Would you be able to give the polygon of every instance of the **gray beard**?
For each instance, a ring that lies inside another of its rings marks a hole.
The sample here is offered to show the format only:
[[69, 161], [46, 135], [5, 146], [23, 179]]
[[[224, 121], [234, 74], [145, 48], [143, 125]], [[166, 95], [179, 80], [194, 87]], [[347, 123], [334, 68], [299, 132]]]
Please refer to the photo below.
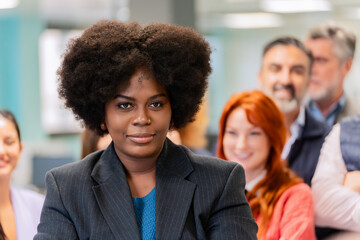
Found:
[[274, 101], [282, 113], [286, 114], [292, 112], [300, 105], [298, 101], [294, 98], [290, 100], [280, 99], [273, 98]]
[[271, 91], [266, 91], [268, 90], [263, 89], [264, 93], [270, 97], [276, 104], [277, 106], [283, 114], [286, 114], [296, 110], [297, 107], [301, 106], [302, 102], [302, 100], [299, 100], [295, 97], [289, 100], [290, 99], [281, 99], [277, 98], [273, 95]]

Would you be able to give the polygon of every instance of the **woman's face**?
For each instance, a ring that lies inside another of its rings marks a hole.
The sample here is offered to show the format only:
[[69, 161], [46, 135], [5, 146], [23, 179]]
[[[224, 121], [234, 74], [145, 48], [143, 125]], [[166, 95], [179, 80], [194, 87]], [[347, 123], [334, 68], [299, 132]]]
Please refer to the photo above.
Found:
[[164, 86], [159, 85], [152, 75], [144, 69], [139, 69], [130, 79], [130, 85], [124, 89], [120, 88], [115, 97], [106, 104], [105, 109], [105, 124], [113, 140], [116, 152], [120, 159], [130, 160], [156, 159], [161, 152], [171, 121], [171, 106], [168, 94]]
[[237, 107], [229, 115], [226, 123], [223, 141], [223, 148], [226, 159], [241, 164], [244, 168], [247, 181], [250, 181], [265, 169], [266, 164], [270, 151], [271, 146], [268, 137], [262, 128], [254, 125], [249, 122], [247, 118], [246, 113], [241, 107]]
[[22, 145], [19, 139], [16, 129], [15, 125], [9, 120], [0, 116], [0, 178], [8, 178], [15, 168], [17, 164], [22, 149]]

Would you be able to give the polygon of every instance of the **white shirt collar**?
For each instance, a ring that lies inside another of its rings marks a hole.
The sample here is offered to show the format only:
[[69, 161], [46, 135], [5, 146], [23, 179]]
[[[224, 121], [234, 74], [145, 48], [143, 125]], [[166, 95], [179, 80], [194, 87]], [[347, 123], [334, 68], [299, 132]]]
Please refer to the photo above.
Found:
[[247, 191], [251, 191], [257, 183], [261, 181], [266, 175], [267, 170], [266, 172], [265, 168], [260, 174], [250, 181], [246, 183], [245, 188]]

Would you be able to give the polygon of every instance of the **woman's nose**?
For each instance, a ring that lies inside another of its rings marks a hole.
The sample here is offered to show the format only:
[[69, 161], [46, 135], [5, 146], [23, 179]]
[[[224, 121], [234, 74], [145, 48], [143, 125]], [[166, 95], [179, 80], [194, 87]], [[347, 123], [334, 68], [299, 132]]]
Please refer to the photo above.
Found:
[[240, 135], [236, 140], [236, 148], [239, 149], [243, 149], [247, 148], [248, 144], [247, 146], [247, 141], [246, 136]]
[[151, 123], [151, 119], [148, 114], [146, 110], [139, 110], [139, 111], [136, 116], [134, 120], [134, 125], [150, 125]]

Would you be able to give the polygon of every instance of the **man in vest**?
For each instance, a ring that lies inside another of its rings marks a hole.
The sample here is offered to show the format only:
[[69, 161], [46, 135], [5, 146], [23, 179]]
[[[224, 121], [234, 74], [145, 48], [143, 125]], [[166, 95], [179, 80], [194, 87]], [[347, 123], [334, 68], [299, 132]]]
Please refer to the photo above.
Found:
[[357, 232], [359, 234], [351, 233], [358, 237], [353, 239], [360, 239], [360, 115], [356, 115], [351, 117], [346, 118], [334, 126], [324, 143], [321, 152], [317, 168], [314, 176], [312, 180], [312, 188], [314, 200], [315, 216], [316, 224], [322, 226]]
[[305, 47], [302, 42], [295, 38], [291, 37], [280, 37], [270, 42], [264, 47], [263, 52], [262, 66], [258, 75], [258, 81], [261, 88], [267, 95], [273, 99], [283, 114], [287, 130], [288, 139], [282, 154], [283, 159], [286, 159], [290, 168], [303, 178], [305, 183], [311, 186], [311, 182], [318, 160], [320, 150], [326, 135], [328, 134], [329, 127], [325, 124], [315, 120], [303, 105], [310, 78], [312, 59], [311, 53]]

